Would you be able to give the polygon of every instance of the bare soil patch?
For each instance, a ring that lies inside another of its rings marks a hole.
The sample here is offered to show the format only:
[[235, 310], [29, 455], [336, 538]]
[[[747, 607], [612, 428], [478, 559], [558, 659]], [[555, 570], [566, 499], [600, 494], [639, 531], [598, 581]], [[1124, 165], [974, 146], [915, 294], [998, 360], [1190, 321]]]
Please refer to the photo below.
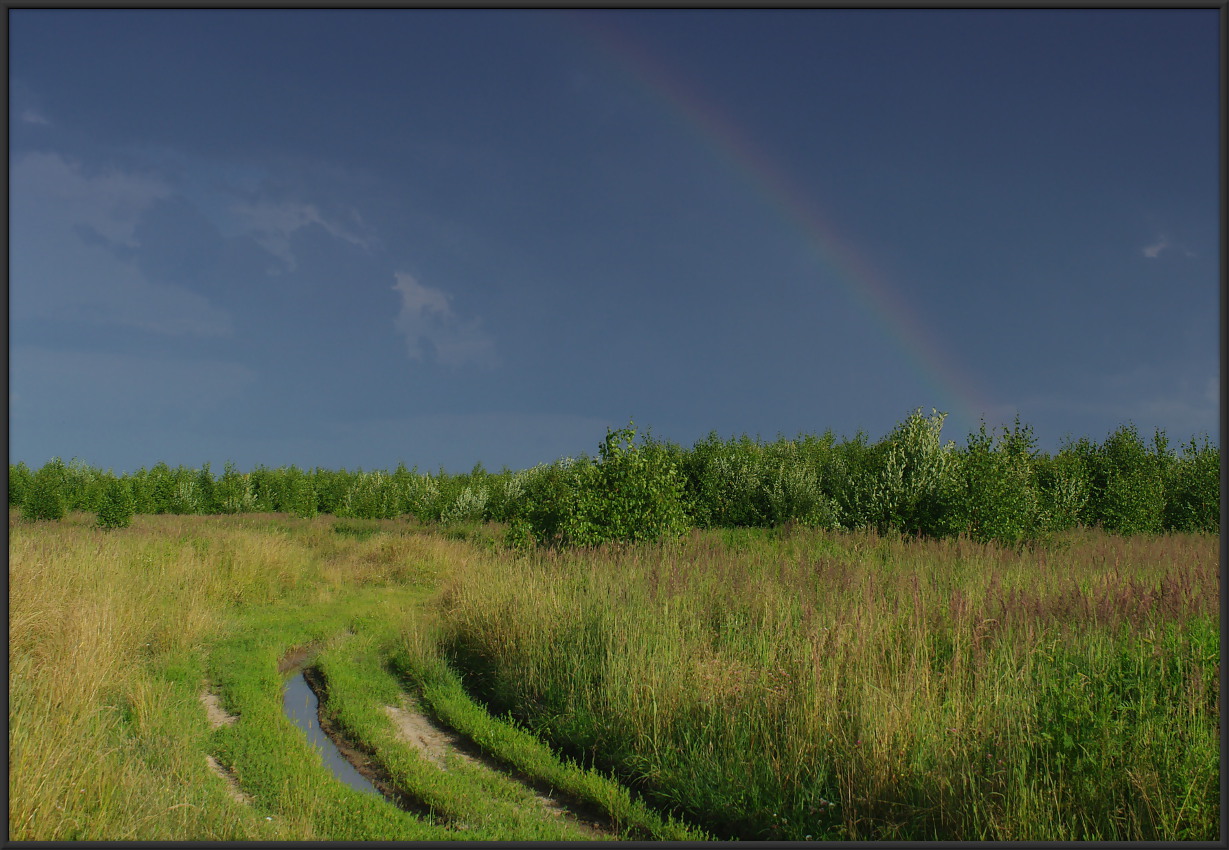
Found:
[[249, 795], [242, 791], [235, 776], [228, 770], [212, 755], [206, 753], [206, 760], [209, 767], [213, 772], [225, 781], [228, 794], [237, 802], [243, 804], [249, 804], [253, 801]]
[[200, 694], [200, 699], [205, 709], [211, 728], [216, 729], [226, 725], [231, 725], [238, 721], [238, 716], [228, 713], [221, 705], [219, 698], [209, 690], [205, 690]]
[[[207, 685], [200, 695], [200, 700], [205, 710], [211, 728], [216, 729], [237, 723], [238, 717], [225, 711], [217, 695], [208, 690]], [[228, 794], [237, 802], [243, 804], [248, 804], [252, 803], [252, 798], [242, 791], [235, 776], [226, 768], [212, 754], [206, 754], [205, 758], [208, 766], [213, 772], [225, 781]]]

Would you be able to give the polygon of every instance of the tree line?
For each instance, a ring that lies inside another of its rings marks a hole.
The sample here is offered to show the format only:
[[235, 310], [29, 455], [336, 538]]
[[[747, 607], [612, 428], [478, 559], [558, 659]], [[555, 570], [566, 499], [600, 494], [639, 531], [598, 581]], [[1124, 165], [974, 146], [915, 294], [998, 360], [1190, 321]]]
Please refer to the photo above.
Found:
[[1066, 441], [1054, 456], [1037, 450], [1032, 428], [1019, 422], [991, 431], [983, 422], [962, 446], [940, 440], [945, 413], [924, 416], [919, 408], [876, 443], [863, 432], [839, 441], [831, 431], [766, 441], [743, 436], [723, 439], [713, 432], [689, 448], [637, 433], [634, 424], [608, 431], [595, 456], [581, 455], [517, 471], [488, 472], [479, 464], [466, 474], [422, 473], [399, 464], [393, 472], [257, 467], [242, 473], [230, 462], [217, 477], [206, 462], [201, 468], [155, 466], [122, 475], [55, 458], [33, 471], [23, 463], [9, 465], [9, 504], [31, 520], [57, 520], [70, 511], [93, 511], [102, 527], [126, 527], [134, 514], [221, 514], [268, 512], [375, 519], [411, 515], [424, 522], [491, 521], [505, 523], [511, 545], [594, 545], [609, 541], [667, 540], [693, 527], [779, 526], [787, 523], [941, 537], [963, 534], [978, 541], [1020, 545], [1076, 526], [1099, 527], [1118, 533], [1220, 532], [1220, 456], [1206, 435], [1173, 449], [1161, 428], [1146, 442], [1133, 424], [1121, 426], [1099, 443], [1084, 437]]

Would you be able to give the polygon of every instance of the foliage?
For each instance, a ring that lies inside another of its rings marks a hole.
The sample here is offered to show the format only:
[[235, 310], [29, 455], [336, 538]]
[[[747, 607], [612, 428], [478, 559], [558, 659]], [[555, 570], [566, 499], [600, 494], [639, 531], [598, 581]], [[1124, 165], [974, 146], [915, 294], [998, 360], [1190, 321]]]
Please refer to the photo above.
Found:
[[26, 494], [23, 504], [23, 514], [26, 519], [35, 520], [58, 520], [64, 517], [69, 506], [65, 492], [66, 486], [67, 468], [60, 458], [54, 457], [35, 473]]
[[1149, 452], [1133, 423], [1129, 423], [1113, 432], [1097, 450], [1092, 459], [1093, 522], [1109, 530], [1124, 534], [1160, 532], [1164, 513], [1164, 448], [1162, 435], [1158, 432], [1153, 452]]
[[630, 423], [626, 429], [608, 430], [595, 462], [576, 465], [570, 499], [563, 512], [562, 534], [565, 541], [571, 545], [592, 546], [607, 542], [659, 541], [680, 536], [689, 526], [682, 498], [682, 478], [668, 450], [647, 436], [637, 446], [635, 427]]
[[917, 409], [881, 443], [882, 463], [874, 480], [869, 503], [869, 517], [881, 533], [892, 530], [942, 537], [954, 531], [951, 508], [957, 489], [953, 459], [954, 443], [941, 444], [940, 437], [945, 414], [937, 411], [928, 419]]
[[983, 420], [976, 434], [970, 434], [964, 451], [959, 453], [955, 515], [955, 526], [979, 543], [996, 540], [1013, 546], [1035, 536], [1039, 526], [1040, 508], [1034, 475], [1035, 441], [1030, 427], [1021, 425], [1018, 415], [1012, 430], [1003, 429], [997, 441], [989, 434]]
[[1175, 461], [1169, 469], [1165, 485], [1166, 495], [1163, 524], [1167, 530], [1182, 532], [1218, 532], [1220, 528], [1220, 452], [1210, 444], [1205, 434], [1202, 445], [1197, 445], [1194, 438], [1185, 446], [1181, 457]]
[[21, 507], [24, 503], [34, 475], [24, 462], [20, 462], [15, 465], [9, 464], [8, 493], [8, 503], [10, 507]]
[[1044, 455], [1034, 459], [1034, 479], [1038, 496], [1039, 519], [1044, 528], [1051, 532], [1065, 531], [1085, 523], [1088, 515], [1090, 502], [1090, 473], [1087, 459], [1091, 454], [1062, 450], [1052, 458]]
[[[831, 431], [766, 441], [744, 435], [723, 441], [714, 431], [688, 449], [646, 436], [637, 444], [635, 426], [608, 432], [597, 457], [565, 458], [523, 470], [490, 473], [479, 462], [467, 474], [421, 473], [400, 463], [393, 472], [257, 467], [243, 474], [229, 461], [216, 481], [207, 462], [199, 470], [160, 463], [126, 477], [137, 514], [285, 512], [304, 518], [322, 514], [368, 520], [412, 516], [423, 522], [506, 524], [505, 541], [514, 546], [592, 546], [603, 542], [667, 539], [689, 528], [814, 527], [942, 537], [963, 534], [975, 541], [1019, 547], [1072, 528], [1097, 526], [1122, 534], [1192, 531], [1215, 533], [1220, 529], [1219, 451], [1204, 434], [1202, 445], [1192, 439], [1179, 455], [1171, 451], [1163, 431], [1157, 430], [1149, 448], [1131, 423], [1111, 433], [1101, 445], [1085, 437], [1065, 442], [1054, 457], [1038, 451], [1031, 427], [1019, 421], [995, 431], [983, 421], [962, 447], [940, 440], [946, 414], [914, 410], [882, 440], [872, 443], [864, 430], [839, 442]], [[98, 511], [111, 476], [76, 460], [66, 465], [58, 459], [42, 478], [39, 515], [73, 510]], [[37, 477], [22, 463], [10, 466], [9, 505], [27, 507]]]
[[233, 514], [253, 511], [255, 504], [255, 497], [250, 484], [248, 476], [240, 473], [233, 462], [228, 461], [225, 465], [223, 475], [216, 487], [215, 494], [218, 504], [218, 508], [221, 513]]
[[131, 525], [135, 509], [135, 503], [130, 482], [123, 478], [112, 478], [108, 481], [97, 512], [97, 525], [102, 528], [124, 528]]

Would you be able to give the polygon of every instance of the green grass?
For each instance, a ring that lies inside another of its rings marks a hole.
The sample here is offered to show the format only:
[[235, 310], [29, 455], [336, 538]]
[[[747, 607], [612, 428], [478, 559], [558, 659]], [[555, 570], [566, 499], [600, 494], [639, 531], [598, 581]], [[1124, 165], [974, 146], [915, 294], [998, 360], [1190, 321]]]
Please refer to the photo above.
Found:
[[[592, 836], [542, 806], [518, 777], [605, 816], [623, 839], [785, 838], [1032, 840], [1219, 838], [1219, 665], [1218, 540], [1210, 536], [1127, 538], [1077, 531], [1032, 552], [1006, 551], [965, 541], [929, 542], [795, 529], [698, 532], [674, 547], [626, 546], [587, 551], [516, 554], [499, 548], [496, 525], [455, 526], [449, 537], [414, 522], [257, 514], [222, 517], [136, 516], [130, 529], [100, 530], [90, 514], [74, 513], [59, 523], [29, 522], [10, 512], [10, 840], [576, 840]], [[325, 690], [325, 716], [425, 812], [403, 810], [337, 782], [282, 711], [280, 658], [308, 645]], [[452, 757], [442, 771], [399, 738], [385, 709], [406, 700], [460, 733], [501, 768]], [[209, 687], [238, 722], [211, 730], [199, 698]], [[235, 802], [205, 760], [210, 754], [231, 771], [252, 803]]]
[[679, 546], [533, 554], [513, 563], [475, 561], [449, 575], [441, 595], [440, 646], [463, 673], [469, 691], [578, 761], [612, 771], [649, 799], [722, 837], [750, 839], [1125, 840], [1214, 839], [1219, 835], [1219, 658], [1217, 541], [1212, 537], [1121, 538], [1081, 531], [1031, 553], [957, 541], [927, 542], [799, 530], [791, 532], [698, 532]]
[[[489, 544], [448, 540], [409, 522], [352, 520], [340, 534], [331, 520], [254, 515], [235, 517], [137, 517], [130, 529], [107, 532], [94, 528], [90, 515], [74, 514], [61, 524], [29, 523], [10, 515], [10, 840], [439, 840], [576, 841], [595, 837], [572, 819], [552, 812], [513, 774], [453, 757], [443, 771], [398, 738], [385, 708], [414, 698], [446, 719], [448, 707], [467, 704], [455, 697], [428, 702], [412, 678], [391, 663], [413, 645], [423, 645], [431, 592], [451, 566], [489, 550]], [[283, 715], [281, 658], [305, 646], [312, 650], [307, 663], [324, 679], [323, 713], [417, 806], [409, 812], [336, 781], [300, 731]], [[541, 786], [588, 802], [613, 817], [627, 835], [688, 834], [628, 800], [610, 780], [559, 762], [542, 744], [535, 750], [525, 736], [469, 704], [466, 730], [505, 730], [482, 747]], [[200, 700], [206, 688], [237, 721], [212, 730]], [[251, 803], [236, 802], [206, 762], [210, 755], [232, 775]]]

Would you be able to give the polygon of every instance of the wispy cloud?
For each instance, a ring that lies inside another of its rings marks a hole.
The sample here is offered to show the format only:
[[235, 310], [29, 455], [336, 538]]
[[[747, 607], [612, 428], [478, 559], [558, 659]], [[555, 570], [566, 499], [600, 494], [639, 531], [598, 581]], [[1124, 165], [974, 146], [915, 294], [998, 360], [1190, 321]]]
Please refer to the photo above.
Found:
[[24, 123], [36, 125], [43, 125], [47, 126], [51, 125], [51, 121], [44, 115], [40, 112], [32, 108], [28, 108], [21, 114], [21, 119]]
[[1188, 257], [1196, 257], [1195, 253], [1184, 247], [1173, 242], [1167, 234], [1161, 234], [1151, 243], [1145, 246], [1141, 249], [1141, 253], [1148, 258], [1155, 259], [1159, 257], [1161, 253], [1170, 249], [1178, 250], [1184, 255]]
[[1144, 247], [1142, 250], [1143, 255], [1149, 258], [1157, 258], [1162, 251], [1170, 246], [1170, 242], [1167, 236], [1162, 236], [1152, 243]]
[[232, 333], [231, 317], [211, 305], [205, 297], [184, 287], [150, 280], [134, 260], [141, 249], [137, 225], [158, 201], [171, 195], [171, 187], [155, 176], [111, 169], [90, 174], [80, 163], [55, 153], [39, 152], [17, 158], [10, 169], [10, 300], [14, 316], [127, 326], [170, 335], [214, 336]]
[[449, 296], [441, 290], [420, 284], [411, 274], [397, 271], [393, 289], [401, 294], [402, 307], [394, 322], [396, 329], [405, 336], [409, 356], [415, 360], [423, 361], [427, 348], [433, 349], [436, 360], [443, 365], [457, 366], [469, 363], [481, 365], [495, 365], [494, 342], [482, 327], [482, 319], [475, 317], [466, 321], [457, 318], [451, 307]]
[[325, 217], [314, 204], [290, 202], [243, 202], [233, 205], [232, 210], [244, 223], [261, 246], [284, 262], [287, 269], [293, 271], [298, 265], [291, 249], [291, 238], [298, 230], [317, 224], [332, 236], [367, 250], [371, 249], [378, 241], [367, 232], [361, 217], [356, 211], [351, 211], [349, 216], [355, 224], [353, 228], [332, 217]]
[[171, 194], [171, 188], [157, 177], [122, 171], [113, 168], [94, 174], [87, 173], [81, 162], [50, 152], [34, 152], [22, 156], [14, 163], [11, 173], [11, 191], [26, 194], [46, 205], [54, 205], [77, 226], [84, 225], [112, 243], [132, 247], [138, 244], [133, 235], [138, 219], [154, 202]]

